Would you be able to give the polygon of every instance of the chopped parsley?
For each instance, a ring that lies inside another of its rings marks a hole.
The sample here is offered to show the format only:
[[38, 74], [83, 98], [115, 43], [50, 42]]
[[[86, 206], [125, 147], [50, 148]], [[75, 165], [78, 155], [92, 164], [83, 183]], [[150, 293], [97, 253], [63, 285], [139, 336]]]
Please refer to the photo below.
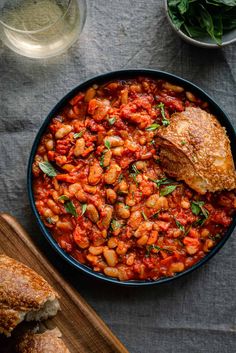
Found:
[[182, 140], [181, 143], [181, 145], [185, 145], [187, 142], [184, 140]]

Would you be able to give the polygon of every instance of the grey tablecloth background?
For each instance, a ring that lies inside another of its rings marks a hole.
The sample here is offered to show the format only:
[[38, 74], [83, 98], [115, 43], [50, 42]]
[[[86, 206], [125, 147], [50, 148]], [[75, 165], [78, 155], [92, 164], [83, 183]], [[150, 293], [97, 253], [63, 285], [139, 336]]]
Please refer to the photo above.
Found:
[[221, 251], [205, 266], [189, 276], [170, 284], [159, 287], [139, 288], [121, 288], [96, 282], [72, 270], [55, 255], [41, 236], [29, 206], [26, 188], [26, 168], [30, 150], [37, 131], [48, 113], [57, 101], [70, 89], [89, 77], [111, 70], [126, 68], [155, 68], [175, 73], [198, 84], [215, 98], [229, 115], [232, 123], [236, 128], [236, 46], [232, 45], [222, 50], [204, 50], [187, 45], [172, 33], [164, 14], [162, 1], [158, 0], [94, 0], [89, 2], [89, 13], [86, 26], [80, 40], [66, 53], [59, 57], [45, 61], [36, 61], [21, 57], [15, 54], [1, 44], [0, 51], [0, 210], [9, 212], [18, 218], [49, 255], [51, 260], [73, 283], [84, 297], [95, 309], [123, 342], [131, 353], [234, 353], [236, 349], [235, 295], [236, 271], [236, 242], [234, 234]]

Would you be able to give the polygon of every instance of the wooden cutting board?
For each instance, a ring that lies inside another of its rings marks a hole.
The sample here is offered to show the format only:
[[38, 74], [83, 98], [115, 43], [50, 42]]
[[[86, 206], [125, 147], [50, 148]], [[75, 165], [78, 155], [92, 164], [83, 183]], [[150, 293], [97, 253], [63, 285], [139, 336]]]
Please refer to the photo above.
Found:
[[[129, 353], [127, 350], [96, 313], [86, 302], [75, 289], [66, 282], [56, 270], [39, 251], [33, 243], [30, 237], [15, 218], [7, 214], [0, 214], [0, 252], [18, 260], [30, 267], [45, 278], [57, 291], [60, 296], [60, 300], [61, 310], [56, 317], [51, 320], [52, 324], [58, 327], [62, 333], [65, 342], [71, 353]], [[0, 352], [2, 352], [1, 347], [4, 347], [6, 340], [0, 334]]]

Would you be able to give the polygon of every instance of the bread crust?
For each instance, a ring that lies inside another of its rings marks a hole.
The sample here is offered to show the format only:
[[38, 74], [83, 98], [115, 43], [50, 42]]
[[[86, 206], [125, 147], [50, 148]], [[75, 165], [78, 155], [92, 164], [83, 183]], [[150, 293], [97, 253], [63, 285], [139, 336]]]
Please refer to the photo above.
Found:
[[29, 332], [25, 334], [18, 345], [17, 349], [17, 353], [70, 353], [66, 346], [61, 338], [61, 333], [56, 327], [55, 329], [46, 331], [43, 333], [37, 333]]
[[26, 314], [32, 311], [39, 311], [47, 301], [54, 301], [58, 296], [54, 289], [50, 286], [46, 280], [45, 280], [33, 270], [21, 263], [4, 255], [0, 255], [0, 332], [9, 335], [14, 328], [23, 320]]
[[230, 143], [225, 130], [214, 116], [199, 108], [189, 107], [184, 112], [178, 113], [174, 113], [171, 117], [171, 124], [167, 127], [161, 127], [158, 131], [158, 135], [157, 142], [160, 146], [160, 161], [166, 173], [179, 180], [183, 180], [193, 189], [204, 195], [208, 191], [213, 192], [221, 190], [231, 190], [236, 188], [236, 176], [234, 163], [230, 147]]

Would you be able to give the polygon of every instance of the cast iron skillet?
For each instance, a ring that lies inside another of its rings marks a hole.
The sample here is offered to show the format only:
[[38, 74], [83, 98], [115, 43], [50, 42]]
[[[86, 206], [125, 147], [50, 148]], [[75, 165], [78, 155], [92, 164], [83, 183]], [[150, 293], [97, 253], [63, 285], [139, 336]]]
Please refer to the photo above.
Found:
[[47, 128], [52, 118], [66, 105], [68, 101], [76, 95], [79, 91], [83, 91], [95, 84], [99, 85], [111, 80], [120, 79], [134, 78], [138, 76], [147, 76], [158, 79], [163, 79], [178, 85], [180, 85], [194, 93], [200, 98], [208, 102], [212, 113], [216, 115], [221, 124], [225, 127], [230, 140], [234, 160], [236, 163], [236, 137], [235, 132], [227, 116], [215, 101], [206, 93], [201, 89], [192, 83], [172, 74], [156, 70], [142, 69], [134, 69], [130, 70], [122, 70], [106, 73], [92, 78], [85, 82], [80, 84], [63, 97], [48, 115], [40, 129], [34, 141], [28, 164], [27, 181], [28, 192], [30, 203], [38, 224], [44, 236], [47, 240], [60, 256], [75, 268], [78, 269], [91, 276], [108, 282], [126, 286], [146, 286], [159, 284], [172, 281], [185, 275], [195, 270], [204, 264], [217, 253], [231, 235], [236, 224], [236, 215], [234, 218], [232, 223], [219, 243], [200, 261], [190, 268], [182, 272], [175, 275], [174, 277], [162, 278], [155, 281], [139, 280], [121, 281], [95, 272], [87, 266], [82, 264], [77, 261], [63, 250], [52, 237], [49, 230], [46, 228], [41, 219], [35, 205], [32, 187], [32, 165], [37, 148], [42, 136]]

